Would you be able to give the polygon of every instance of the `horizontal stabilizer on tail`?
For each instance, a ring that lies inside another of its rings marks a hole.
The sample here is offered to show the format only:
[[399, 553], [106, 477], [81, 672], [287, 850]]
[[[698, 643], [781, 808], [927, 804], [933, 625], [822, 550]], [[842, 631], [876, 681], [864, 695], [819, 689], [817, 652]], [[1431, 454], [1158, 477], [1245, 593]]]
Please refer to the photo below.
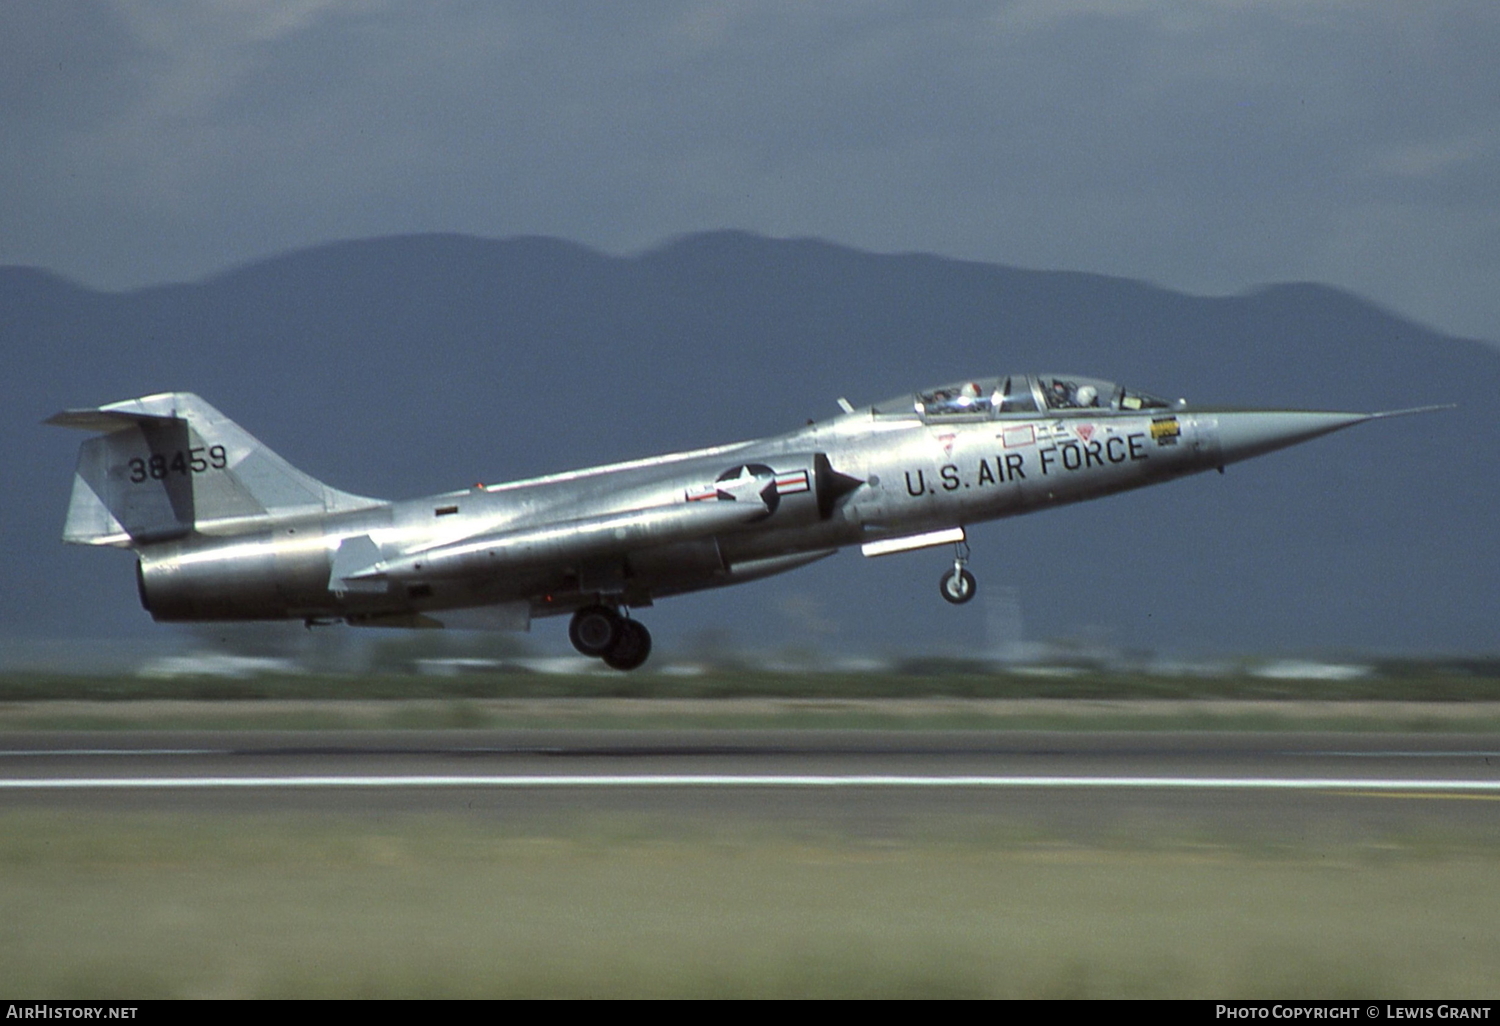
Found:
[[71, 427], [103, 433], [109, 433], [137, 426], [167, 426], [181, 418], [175, 416], [151, 414], [114, 410], [107, 408], [78, 409], [62, 411], [43, 422], [51, 426]]

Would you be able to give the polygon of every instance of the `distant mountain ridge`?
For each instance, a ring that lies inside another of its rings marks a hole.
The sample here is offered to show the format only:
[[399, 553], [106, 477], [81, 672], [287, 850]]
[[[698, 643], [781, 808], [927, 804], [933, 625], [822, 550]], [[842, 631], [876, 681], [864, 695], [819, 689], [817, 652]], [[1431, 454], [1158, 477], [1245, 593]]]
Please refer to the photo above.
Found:
[[[1377, 410], [1456, 401], [1460, 411], [1368, 426], [1216, 475], [976, 529], [974, 560], [982, 588], [1018, 587], [1029, 638], [1103, 634], [1121, 646], [1239, 651], [1333, 649], [1494, 652], [1500, 543], [1491, 527], [1500, 479], [1492, 406], [1500, 388], [1500, 352], [1485, 343], [1439, 335], [1335, 288], [1281, 284], [1230, 297], [1194, 297], [1129, 280], [1072, 272], [1029, 271], [920, 254], [878, 255], [818, 241], [715, 232], [683, 237], [636, 256], [611, 257], [559, 239], [420, 235], [334, 243], [262, 260], [200, 281], [103, 294], [34, 268], [0, 268], [0, 339], [12, 367], [0, 516], [11, 549], [0, 594], [0, 631], [16, 637], [154, 630], [136, 605], [127, 560], [58, 543], [78, 434], [38, 426], [53, 411], [175, 388], [199, 392], [303, 470], [351, 492], [400, 497], [778, 432], [835, 412], [839, 395], [858, 404], [961, 377], [1054, 369], [1110, 379], [1193, 403]], [[848, 553], [815, 569], [693, 602], [669, 601], [647, 615], [663, 640], [717, 623], [751, 637], [861, 649], [890, 644], [972, 654], [986, 645], [985, 603], [951, 611], [935, 595], [941, 552], [870, 561]], [[804, 638], [807, 602], [816, 604], [838, 632]]]

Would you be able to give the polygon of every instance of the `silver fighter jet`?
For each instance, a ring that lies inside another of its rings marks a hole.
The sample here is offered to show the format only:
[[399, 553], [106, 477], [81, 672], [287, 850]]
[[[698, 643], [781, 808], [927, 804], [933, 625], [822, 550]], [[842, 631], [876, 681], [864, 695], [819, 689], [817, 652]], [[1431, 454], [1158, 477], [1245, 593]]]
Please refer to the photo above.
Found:
[[169, 392], [55, 415], [48, 423], [98, 432], [81, 446], [64, 536], [66, 542], [134, 548], [141, 604], [159, 621], [287, 619], [372, 626], [527, 628], [533, 617], [571, 614], [570, 639], [578, 650], [623, 671], [639, 667], [650, 655], [650, 634], [627, 613], [667, 596], [749, 581], [804, 566], [854, 544], [867, 556], [952, 545], [954, 560], [939, 582], [941, 597], [954, 604], [972, 600], [977, 586], [968, 566], [967, 525], [1148, 485], [1246, 459], [1392, 413], [1193, 409], [1104, 381], [1045, 373], [963, 381], [858, 409], [841, 399], [842, 415], [772, 437], [394, 503], [340, 492], [298, 471], [198, 396]]

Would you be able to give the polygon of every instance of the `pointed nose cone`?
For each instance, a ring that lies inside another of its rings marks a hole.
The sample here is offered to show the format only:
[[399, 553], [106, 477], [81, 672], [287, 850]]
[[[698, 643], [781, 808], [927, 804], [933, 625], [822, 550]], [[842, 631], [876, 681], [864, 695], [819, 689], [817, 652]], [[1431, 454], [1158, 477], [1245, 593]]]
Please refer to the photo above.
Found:
[[1304, 442], [1371, 419], [1371, 414], [1334, 412], [1282, 411], [1237, 411], [1216, 414], [1220, 465], [1239, 461]]

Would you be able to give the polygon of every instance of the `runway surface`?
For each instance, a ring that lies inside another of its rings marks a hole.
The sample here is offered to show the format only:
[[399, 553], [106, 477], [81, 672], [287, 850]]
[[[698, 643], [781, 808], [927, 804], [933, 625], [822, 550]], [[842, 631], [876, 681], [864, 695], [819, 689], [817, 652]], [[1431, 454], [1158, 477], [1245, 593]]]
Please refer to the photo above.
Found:
[[864, 833], [902, 832], [942, 822], [947, 829], [997, 825], [1071, 835], [1207, 831], [1275, 840], [1424, 835], [1492, 841], [1500, 835], [1500, 742], [1491, 735], [818, 731], [402, 731], [398, 732], [0, 733], [0, 809], [103, 811], [157, 810], [211, 814], [455, 814], [517, 821], [618, 813], [769, 823]]

